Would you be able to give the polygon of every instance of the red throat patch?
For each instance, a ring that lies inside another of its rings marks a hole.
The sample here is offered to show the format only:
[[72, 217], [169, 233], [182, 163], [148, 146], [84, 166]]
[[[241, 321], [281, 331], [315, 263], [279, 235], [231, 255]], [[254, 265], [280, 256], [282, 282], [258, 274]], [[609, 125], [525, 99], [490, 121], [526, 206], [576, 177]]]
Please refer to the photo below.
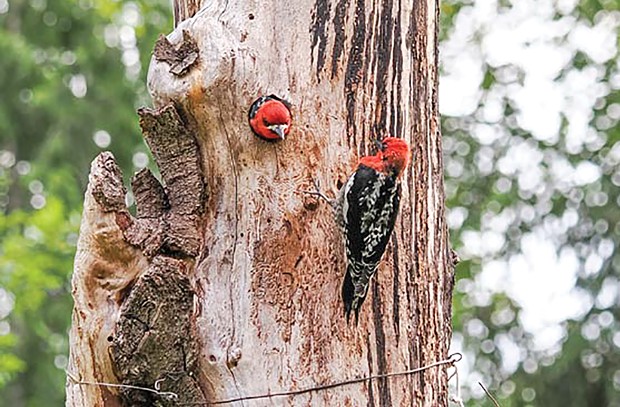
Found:
[[382, 153], [380, 151], [377, 155], [373, 156], [366, 156], [361, 158], [359, 162], [359, 165], [363, 165], [367, 167], [371, 168], [379, 172], [385, 172], [383, 159], [378, 155]]

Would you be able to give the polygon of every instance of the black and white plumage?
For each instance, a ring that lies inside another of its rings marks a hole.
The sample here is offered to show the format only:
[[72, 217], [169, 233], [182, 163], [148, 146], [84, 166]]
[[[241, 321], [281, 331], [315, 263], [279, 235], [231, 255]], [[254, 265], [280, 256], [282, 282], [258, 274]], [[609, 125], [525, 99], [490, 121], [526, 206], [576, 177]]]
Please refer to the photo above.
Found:
[[360, 163], [356, 171], [342, 188], [336, 209], [344, 233], [347, 262], [347, 268], [342, 288], [342, 297], [344, 304], [347, 322], [350, 318], [351, 311], [355, 313], [357, 323], [360, 308], [366, 297], [370, 281], [376, 271], [390, 239], [398, 212], [400, 201], [400, 184], [397, 172], [383, 172]]
[[399, 208], [401, 191], [400, 180], [410, 161], [411, 153], [408, 143], [403, 138], [387, 137], [376, 142], [378, 149], [377, 154], [361, 157], [355, 171], [341, 189], [337, 199], [331, 199], [322, 194], [315, 181], [316, 191], [305, 191], [325, 199], [335, 211], [336, 219], [344, 234], [347, 264], [342, 290], [342, 294], [347, 322], [353, 311], [358, 322], [360, 308], [366, 298], [370, 281], [376, 271], [387, 246], [394, 227]]

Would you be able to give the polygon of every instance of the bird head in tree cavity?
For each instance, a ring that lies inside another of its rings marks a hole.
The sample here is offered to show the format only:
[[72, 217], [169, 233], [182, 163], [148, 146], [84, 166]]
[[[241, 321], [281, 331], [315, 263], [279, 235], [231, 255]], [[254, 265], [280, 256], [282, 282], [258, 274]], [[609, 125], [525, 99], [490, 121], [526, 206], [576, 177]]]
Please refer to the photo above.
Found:
[[292, 117], [290, 109], [290, 104], [286, 101], [272, 94], [268, 96], [263, 96], [256, 99], [250, 108], [248, 116], [250, 126], [253, 132], [259, 137], [264, 140], [272, 142], [284, 140], [290, 131], [292, 122]]

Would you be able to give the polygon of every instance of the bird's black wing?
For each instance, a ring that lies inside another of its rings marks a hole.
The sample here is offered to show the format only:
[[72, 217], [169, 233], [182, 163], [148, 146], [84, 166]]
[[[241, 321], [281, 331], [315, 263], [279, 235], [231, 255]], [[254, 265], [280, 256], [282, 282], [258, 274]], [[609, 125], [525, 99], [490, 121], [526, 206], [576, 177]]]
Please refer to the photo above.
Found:
[[394, 176], [384, 174], [361, 164], [345, 185], [342, 207], [343, 218], [345, 222], [344, 229], [348, 264], [342, 289], [342, 294], [345, 307], [345, 313], [348, 319], [353, 309], [357, 320], [360, 308], [366, 296], [370, 279], [374, 274], [385, 250], [394, 227], [400, 201], [400, 185]]
[[389, 240], [397, 216], [400, 200], [400, 186], [395, 177], [381, 173], [371, 168], [361, 165], [348, 182], [348, 188], [345, 193], [343, 207], [343, 214], [346, 226], [345, 233], [348, 257], [352, 260], [366, 264], [376, 264], [380, 261]]

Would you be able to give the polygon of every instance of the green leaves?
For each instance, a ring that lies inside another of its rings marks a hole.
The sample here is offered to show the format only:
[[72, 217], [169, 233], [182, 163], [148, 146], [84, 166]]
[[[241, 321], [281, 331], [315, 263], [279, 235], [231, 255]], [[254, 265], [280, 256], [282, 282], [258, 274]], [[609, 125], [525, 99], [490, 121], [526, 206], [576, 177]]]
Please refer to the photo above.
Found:
[[[441, 47], [450, 86], [439, 99], [449, 101], [449, 116], [442, 117], [446, 171], [446, 193], [452, 242], [463, 261], [457, 268], [454, 318], [457, 344], [469, 354], [473, 373], [482, 375], [503, 405], [614, 405], [620, 403], [620, 358], [614, 357], [620, 347], [618, 275], [620, 263], [617, 247], [620, 230], [620, 172], [618, 56], [617, 14], [618, 2], [593, 0], [574, 2], [533, 1], [464, 4], [450, 17], [452, 25]], [[475, 400], [485, 398], [475, 382], [467, 385], [466, 393]], [[478, 94], [461, 84], [480, 83]], [[472, 114], [458, 106], [478, 106]]]
[[7, 8], [0, 2], [0, 39], [0, 385], [0, 400], [8, 405], [61, 405], [64, 399], [65, 367], [68, 354], [67, 332], [71, 315], [70, 280], [83, 198], [90, 161], [103, 149], [112, 150], [126, 174], [133, 172], [133, 154], [146, 151], [141, 138], [135, 108], [148, 102], [145, 76], [152, 47], [158, 34], [170, 28], [172, 19], [168, 1], [145, 2], [73, 1], [10, 1]]
[[3, 237], [2, 254], [0, 258], [0, 285], [11, 292], [16, 296], [14, 312], [19, 315], [38, 310], [49, 294], [62, 288], [72, 267], [73, 257], [75, 250], [75, 237], [77, 233], [77, 225], [72, 225], [66, 218], [66, 209], [60, 200], [52, 197], [47, 199], [46, 205], [40, 210], [29, 213], [22, 210], [17, 210], [0, 217], [0, 233]]
[[10, 380], [14, 378], [16, 374], [24, 371], [26, 366], [25, 362], [13, 354], [17, 340], [17, 337], [13, 334], [9, 333], [0, 334], [0, 388], [5, 386]]

